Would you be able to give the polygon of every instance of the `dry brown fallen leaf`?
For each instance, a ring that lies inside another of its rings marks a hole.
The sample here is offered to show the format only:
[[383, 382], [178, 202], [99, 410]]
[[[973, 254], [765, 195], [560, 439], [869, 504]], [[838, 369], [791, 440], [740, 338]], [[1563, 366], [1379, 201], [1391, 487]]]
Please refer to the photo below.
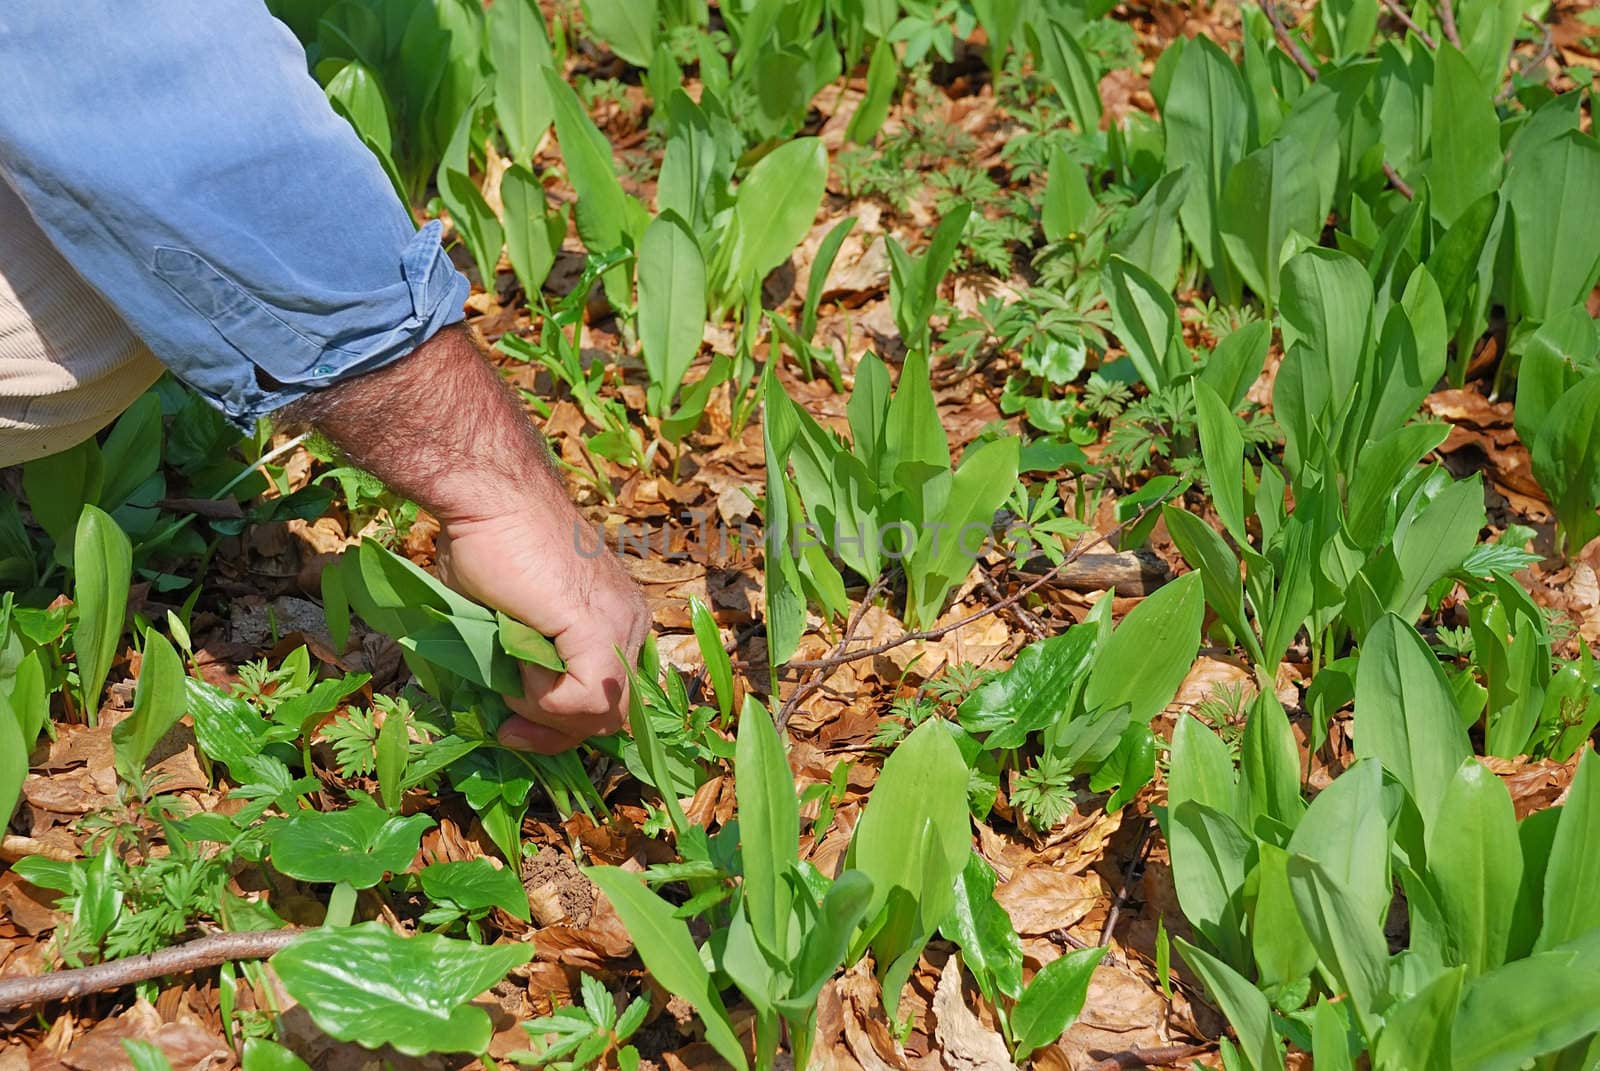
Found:
[[1099, 876], [1092, 873], [1069, 873], [1064, 871], [1037, 867], [1019, 871], [996, 889], [995, 898], [1006, 909], [1019, 935], [1039, 935], [1070, 927], [1086, 916], [1107, 893]]
[[980, 1021], [967, 1005], [963, 991], [960, 959], [952, 956], [940, 973], [932, 1007], [935, 1020], [934, 1039], [938, 1044], [944, 1067], [951, 1071], [1014, 1071], [1006, 1045], [997, 1032]]

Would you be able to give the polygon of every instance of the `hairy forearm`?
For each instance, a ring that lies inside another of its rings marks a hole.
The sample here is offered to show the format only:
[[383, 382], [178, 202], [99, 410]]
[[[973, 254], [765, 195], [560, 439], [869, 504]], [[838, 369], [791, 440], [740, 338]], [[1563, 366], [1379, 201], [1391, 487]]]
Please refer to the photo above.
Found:
[[541, 437], [467, 328], [448, 327], [398, 362], [307, 396], [283, 412], [290, 421], [311, 423], [346, 453], [352, 462], [446, 521], [467, 521], [520, 509], [570, 516], [571, 508]]

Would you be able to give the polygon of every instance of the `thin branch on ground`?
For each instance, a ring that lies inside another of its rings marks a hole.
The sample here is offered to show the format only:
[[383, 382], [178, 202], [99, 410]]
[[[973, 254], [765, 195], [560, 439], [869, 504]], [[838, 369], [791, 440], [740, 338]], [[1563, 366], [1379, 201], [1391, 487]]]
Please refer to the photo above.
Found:
[[1108, 946], [1111, 940], [1122, 909], [1130, 898], [1132, 886], [1137, 879], [1137, 873], [1142, 866], [1149, 844], [1154, 821], [1147, 818], [1138, 836], [1132, 856], [1124, 869], [1120, 886], [1101, 932], [1098, 944], [1102, 946]]
[[1312, 82], [1318, 80], [1319, 74], [1316, 66], [1290, 33], [1275, 2], [1271, 0], [1265, 0], [1262, 5], [1262, 9], [1273, 29], [1275, 37], [1281, 47]]
[[[872, 581], [856, 608], [851, 614], [833, 654], [837, 654], [847, 649], [868, 607], [887, 586], [894, 570], [886, 570]], [[800, 682], [796, 689], [782, 705], [776, 719], [777, 726], [781, 731], [801, 701], [820, 688], [826, 679], [826, 673], [820, 673]]]
[[1459, 50], [1462, 46], [1455, 19], [1452, 0], [1437, 0], [1436, 8], [1444, 38]]
[[[1047, 634], [1035, 616], [1021, 605], [1011, 607], [1010, 612], [1035, 641], [1046, 639]], [[1003, 592], [991, 577], [980, 571], [979, 575], [978, 586], [986, 596], [997, 601], [1004, 598]]]
[[1105, 543], [1138, 523], [1153, 510], [1168, 501], [1164, 497], [1147, 505], [1134, 517], [1087, 543], [1080, 539], [1059, 563], [1030, 583], [1000, 600], [954, 621], [931, 629], [912, 631], [874, 646], [853, 651], [836, 650], [823, 658], [811, 660], [797, 660], [786, 663], [786, 667], [801, 670], [830, 670], [847, 663], [882, 654], [908, 643], [938, 640], [977, 621], [1021, 603], [1027, 596], [1040, 589], [1090, 550]]
[[1417, 36], [1427, 48], [1432, 49], [1438, 48], [1434, 38], [1424, 29], [1420, 26], [1397, 0], [1382, 0], [1383, 6], [1407, 28]]
[[[1272, 22], [1272, 35], [1278, 39], [1278, 48], [1282, 48], [1294, 62], [1294, 66], [1306, 72], [1306, 77], [1315, 82], [1317, 78], [1317, 66], [1290, 33], [1290, 27], [1283, 25], [1283, 16], [1278, 11], [1278, 6], [1270, 0], [1263, 0], [1261, 7], [1262, 13], [1266, 13], [1267, 22]], [[1407, 200], [1413, 200], [1416, 194], [1390, 163], [1384, 160], [1384, 174], [1395, 191]]]
[[1212, 1051], [1212, 1045], [1173, 1045], [1156, 1048], [1133, 1048], [1089, 1066], [1089, 1071], [1126, 1071], [1130, 1069], [1174, 1066], [1204, 1055]]
[[1553, 33], [1550, 27], [1529, 15], [1524, 14], [1523, 18], [1542, 33], [1541, 46], [1535, 54], [1519, 66], [1507, 80], [1506, 84], [1495, 99], [1495, 104], [1503, 104], [1515, 94], [1517, 79], [1526, 77], [1554, 53]]
[[183, 974], [220, 965], [225, 962], [268, 958], [291, 942], [304, 931], [297, 927], [261, 932], [220, 933], [151, 953], [86, 967], [63, 970], [33, 977], [0, 979], [0, 1013], [27, 1006], [72, 999], [170, 975]]
[[[1262, 9], [1272, 26], [1275, 38], [1280, 46], [1312, 82], [1318, 80], [1319, 74], [1317, 67], [1289, 32], [1275, 3], [1270, 0], [1263, 0]], [[1386, 160], [1382, 166], [1390, 186], [1408, 200], [1414, 199], [1414, 191]]]

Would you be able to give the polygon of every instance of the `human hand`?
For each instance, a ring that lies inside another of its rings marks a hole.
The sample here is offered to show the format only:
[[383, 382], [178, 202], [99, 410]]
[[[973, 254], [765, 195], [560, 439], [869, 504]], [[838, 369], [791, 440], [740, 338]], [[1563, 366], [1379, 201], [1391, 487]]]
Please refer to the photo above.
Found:
[[452, 326], [439, 331], [403, 359], [319, 391], [297, 403], [285, 416], [313, 423], [344, 450], [352, 462], [427, 509], [441, 521], [438, 561], [442, 577], [460, 592], [518, 619], [552, 638], [567, 667], [565, 674], [523, 665], [524, 696], [506, 698], [516, 715], [501, 727], [500, 740], [508, 746], [551, 754], [572, 748], [589, 736], [614, 732], [623, 726], [627, 704], [627, 673], [618, 649], [632, 665], [649, 627], [649, 617], [641, 592], [572, 504], [538, 434], [470, 331]]
[[567, 666], [565, 674], [528, 664], [522, 666], [524, 696], [505, 699], [516, 716], [502, 725], [498, 738], [506, 746], [548, 754], [569, 750], [588, 737], [616, 732], [624, 724], [627, 707], [627, 672], [616, 651], [620, 650], [631, 666], [649, 629], [649, 614], [639, 588], [576, 510], [563, 500], [532, 504], [498, 514], [444, 521], [438, 543], [440, 576], [462, 593], [514, 617], [550, 637]]

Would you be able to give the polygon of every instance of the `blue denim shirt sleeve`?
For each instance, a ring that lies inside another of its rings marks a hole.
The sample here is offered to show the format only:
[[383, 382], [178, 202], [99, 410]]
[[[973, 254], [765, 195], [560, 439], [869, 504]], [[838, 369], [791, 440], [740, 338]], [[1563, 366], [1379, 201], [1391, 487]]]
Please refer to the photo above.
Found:
[[76, 3], [5, 4], [0, 14], [0, 176], [15, 189], [52, 242], [175, 373], [242, 425], [307, 393], [400, 359], [446, 324], [460, 320], [469, 285], [443, 252], [436, 221], [418, 231], [379, 165], [307, 72], [304, 53], [292, 34], [257, 0], [81, 0]]

